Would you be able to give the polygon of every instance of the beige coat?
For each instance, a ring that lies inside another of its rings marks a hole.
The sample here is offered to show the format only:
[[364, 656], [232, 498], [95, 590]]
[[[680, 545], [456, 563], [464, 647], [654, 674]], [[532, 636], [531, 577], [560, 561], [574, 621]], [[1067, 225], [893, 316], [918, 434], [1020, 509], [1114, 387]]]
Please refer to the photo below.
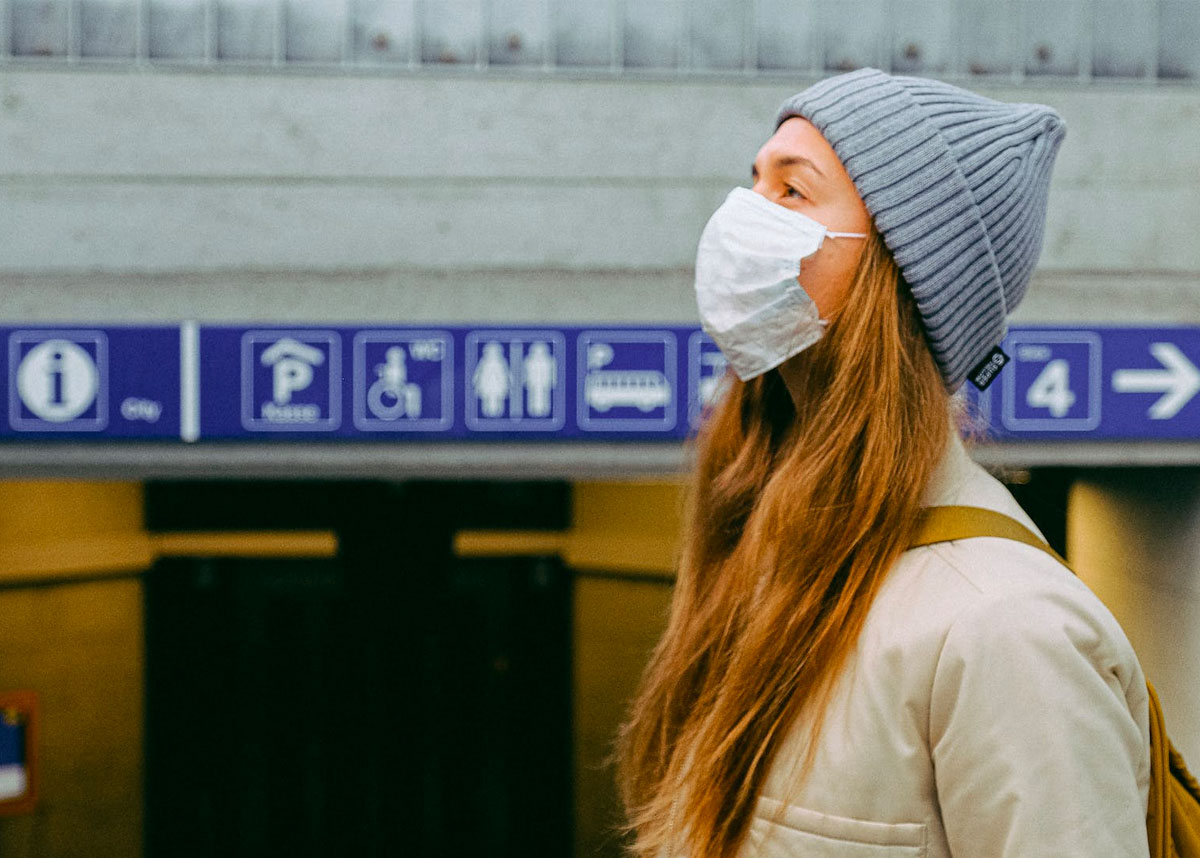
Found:
[[[975, 858], [1147, 856], [1145, 817], [1149, 778], [1147, 695], [1142, 670], [1122, 630], [1102, 603], [1072, 574], [1036, 548], [997, 538], [979, 538], [909, 550], [890, 574], [870, 612], [851, 664], [840, 680], [820, 735], [812, 775], [799, 783], [795, 773], [809, 727], [799, 723], [783, 747], [762, 794], [742, 858], [883, 858], [887, 856]], [[976, 505], [1003, 512], [1035, 529], [1007, 490], [971, 461], [955, 441], [927, 495], [930, 505]]]

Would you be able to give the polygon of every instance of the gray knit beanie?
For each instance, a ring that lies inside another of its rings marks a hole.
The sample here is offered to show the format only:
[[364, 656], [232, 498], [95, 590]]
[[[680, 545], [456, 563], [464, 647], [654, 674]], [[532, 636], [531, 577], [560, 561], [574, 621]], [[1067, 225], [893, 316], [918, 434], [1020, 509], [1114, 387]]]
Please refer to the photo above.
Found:
[[980, 362], [985, 360], [1006, 334], [1006, 318], [1022, 298], [1041, 250], [1051, 166], [1066, 129], [1061, 117], [1047, 105], [999, 102], [936, 80], [891, 75], [868, 68], [823, 80], [783, 102], [775, 126], [795, 115], [809, 119], [832, 146], [852, 180], [913, 293], [931, 348], [950, 390], [957, 389]]

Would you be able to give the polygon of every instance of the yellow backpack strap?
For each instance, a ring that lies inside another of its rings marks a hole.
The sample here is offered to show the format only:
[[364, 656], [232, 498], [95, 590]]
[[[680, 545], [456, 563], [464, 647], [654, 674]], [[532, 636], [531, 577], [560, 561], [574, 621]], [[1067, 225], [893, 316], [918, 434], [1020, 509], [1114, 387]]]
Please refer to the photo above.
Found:
[[1151, 771], [1146, 821], [1150, 855], [1154, 858], [1170, 855], [1169, 846], [1171, 842], [1171, 818], [1170, 795], [1167, 779], [1169, 775], [1169, 742], [1166, 738], [1164, 719], [1157, 693], [1153, 686], [1147, 681], [1149, 700], [1149, 714]]
[[1002, 513], [983, 508], [966, 506], [936, 506], [923, 509], [917, 532], [908, 547], [915, 548], [938, 543], [978, 537], [991, 537], [1004, 538], [1024, 543], [1044, 551], [1064, 565], [1066, 561], [1044, 541], [1018, 521]]

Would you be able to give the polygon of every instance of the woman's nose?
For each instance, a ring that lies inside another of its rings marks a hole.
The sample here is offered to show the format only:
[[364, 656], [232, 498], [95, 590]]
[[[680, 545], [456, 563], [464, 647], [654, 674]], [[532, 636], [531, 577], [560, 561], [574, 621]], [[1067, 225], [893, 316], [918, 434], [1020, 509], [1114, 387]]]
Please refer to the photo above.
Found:
[[753, 180], [751, 190], [772, 201], [776, 201], [776, 197], [771, 192], [770, 184], [761, 176]]

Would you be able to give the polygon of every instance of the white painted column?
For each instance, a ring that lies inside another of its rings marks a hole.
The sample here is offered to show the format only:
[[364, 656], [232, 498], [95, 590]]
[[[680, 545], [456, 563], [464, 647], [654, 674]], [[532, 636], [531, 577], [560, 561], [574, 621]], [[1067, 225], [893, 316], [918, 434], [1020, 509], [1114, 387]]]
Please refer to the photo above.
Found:
[[1169, 735], [1193, 768], [1200, 768], [1200, 470], [1159, 468], [1083, 472], [1071, 491], [1068, 509], [1068, 558], [1080, 576], [1107, 605], [1124, 628], [1163, 703]]

